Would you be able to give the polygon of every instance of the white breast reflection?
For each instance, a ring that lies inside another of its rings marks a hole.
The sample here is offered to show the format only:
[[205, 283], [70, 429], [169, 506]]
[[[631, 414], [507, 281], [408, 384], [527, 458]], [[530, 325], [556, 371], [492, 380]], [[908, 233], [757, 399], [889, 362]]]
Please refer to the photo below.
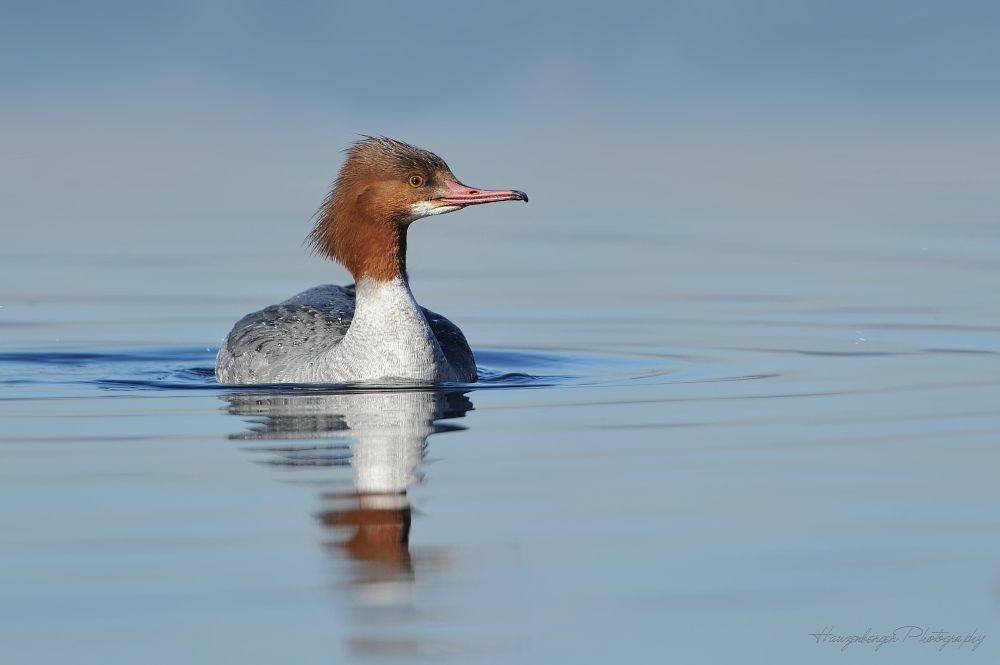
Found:
[[[423, 391], [362, 392], [333, 394], [248, 392], [225, 395], [230, 414], [253, 418], [249, 430], [231, 437], [243, 441], [271, 441], [267, 446], [253, 446], [250, 450], [271, 455], [262, 462], [285, 468], [305, 468], [349, 466], [353, 469], [353, 490], [323, 492], [317, 517], [325, 529], [324, 545], [334, 554], [345, 555], [350, 563], [346, 583], [359, 593], [359, 601], [368, 608], [405, 604], [420, 556], [410, 557], [409, 540], [412, 512], [406, 490], [423, 479], [419, 468], [425, 456], [428, 436], [434, 433], [465, 429], [452, 424], [440, 424], [438, 420], [463, 417], [473, 406], [463, 392]], [[434, 552], [425, 552], [424, 558], [440, 558]], [[423, 561], [429, 567], [438, 567], [434, 561]]]

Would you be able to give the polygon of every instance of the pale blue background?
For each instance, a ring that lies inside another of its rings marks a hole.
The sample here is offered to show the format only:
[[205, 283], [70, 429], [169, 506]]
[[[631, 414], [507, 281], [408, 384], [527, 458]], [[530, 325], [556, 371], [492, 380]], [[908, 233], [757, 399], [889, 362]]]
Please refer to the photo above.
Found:
[[6, 230], [13, 220], [131, 220], [309, 217], [339, 164], [338, 151], [359, 133], [385, 134], [426, 146], [445, 155], [457, 173], [480, 186], [533, 184], [533, 205], [523, 213], [536, 220], [567, 212], [780, 219], [925, 221], [960, 212], [964, 224], [994, 219], [997, 208], [996, 118], [1000, 101], [1000, 9], [992, 2], [615, 2], [611, 3], [329, 2], [5, 3], [0, 24], [0, 152], [0, 215]]

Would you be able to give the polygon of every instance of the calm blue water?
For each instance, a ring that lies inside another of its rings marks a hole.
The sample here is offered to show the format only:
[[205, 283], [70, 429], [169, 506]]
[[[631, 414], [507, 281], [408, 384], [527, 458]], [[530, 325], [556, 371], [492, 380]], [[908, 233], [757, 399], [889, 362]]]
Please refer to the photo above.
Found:
[[[421, 391], [346, 390], [323, 386], [234, 388], [215, 385], [211, 370], [218, 341], [240, 315], [323, 281], [344, 281], [334, 267], [303, 256], [289, 228], [260, 222], [227, 245], [216, 240], [232, 232], [225, 223], [175, 229], [176, 239], [151, 241], [135, 228], [100, 228], [91, 241], [24, 242], [0, 250], [0, 336], [0, 637], [5, 663], [414, 662], [842, 662], [845, 657], [904, 663], [991, 657], [1000, 638], [1000, 381], [999, 235], [994, 230], [832, 229], [827, 234], [753, 222], [676, 226], [668, 233], [638, 222], [619, 233], [553, 222], [546, 230], [478, 221], [467, 225], [426, 223], [412, 232], [411, 278], [418, 300], [462, 325], [481, 363], [481, 382]], [[902, 626], [986, 637], [976, 650], [910, 640], [883, 646], [818, 643], [810, 634], [886, 634]], [[455, 250], [451, 261], [437, 262], [433, 249], [444, 244]]]

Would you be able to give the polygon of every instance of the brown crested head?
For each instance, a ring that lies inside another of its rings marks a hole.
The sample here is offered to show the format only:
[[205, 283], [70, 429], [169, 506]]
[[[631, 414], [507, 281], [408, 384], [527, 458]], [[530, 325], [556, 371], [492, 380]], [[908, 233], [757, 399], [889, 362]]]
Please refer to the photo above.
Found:
[[356, 280], [369, 276], [379, 281], [388, 281], [405, 276], [406, 233], [408, 225], [421, 217], [455, 211], [469, 205], [506, 200], [528, 200], [522, 192], [511, 190], [490, 191], [470, 188], [460, 183], [443, 160], [435, 154], [412, 145], [384, 137], [366, 137], [346, 150], [347, 158], [331, 190], [317, 214], [317, 224], [306, 240], [315, 252], [338, 261], [350, 271]]

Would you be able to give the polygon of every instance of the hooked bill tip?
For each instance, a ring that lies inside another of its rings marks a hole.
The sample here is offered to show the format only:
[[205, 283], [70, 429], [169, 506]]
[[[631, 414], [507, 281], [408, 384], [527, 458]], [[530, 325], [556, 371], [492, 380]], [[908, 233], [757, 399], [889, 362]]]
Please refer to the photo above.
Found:
[[528, 197], [526, 193], [522, 191], [513, 190], [511, 200], [518, 200], [528, 202]]

